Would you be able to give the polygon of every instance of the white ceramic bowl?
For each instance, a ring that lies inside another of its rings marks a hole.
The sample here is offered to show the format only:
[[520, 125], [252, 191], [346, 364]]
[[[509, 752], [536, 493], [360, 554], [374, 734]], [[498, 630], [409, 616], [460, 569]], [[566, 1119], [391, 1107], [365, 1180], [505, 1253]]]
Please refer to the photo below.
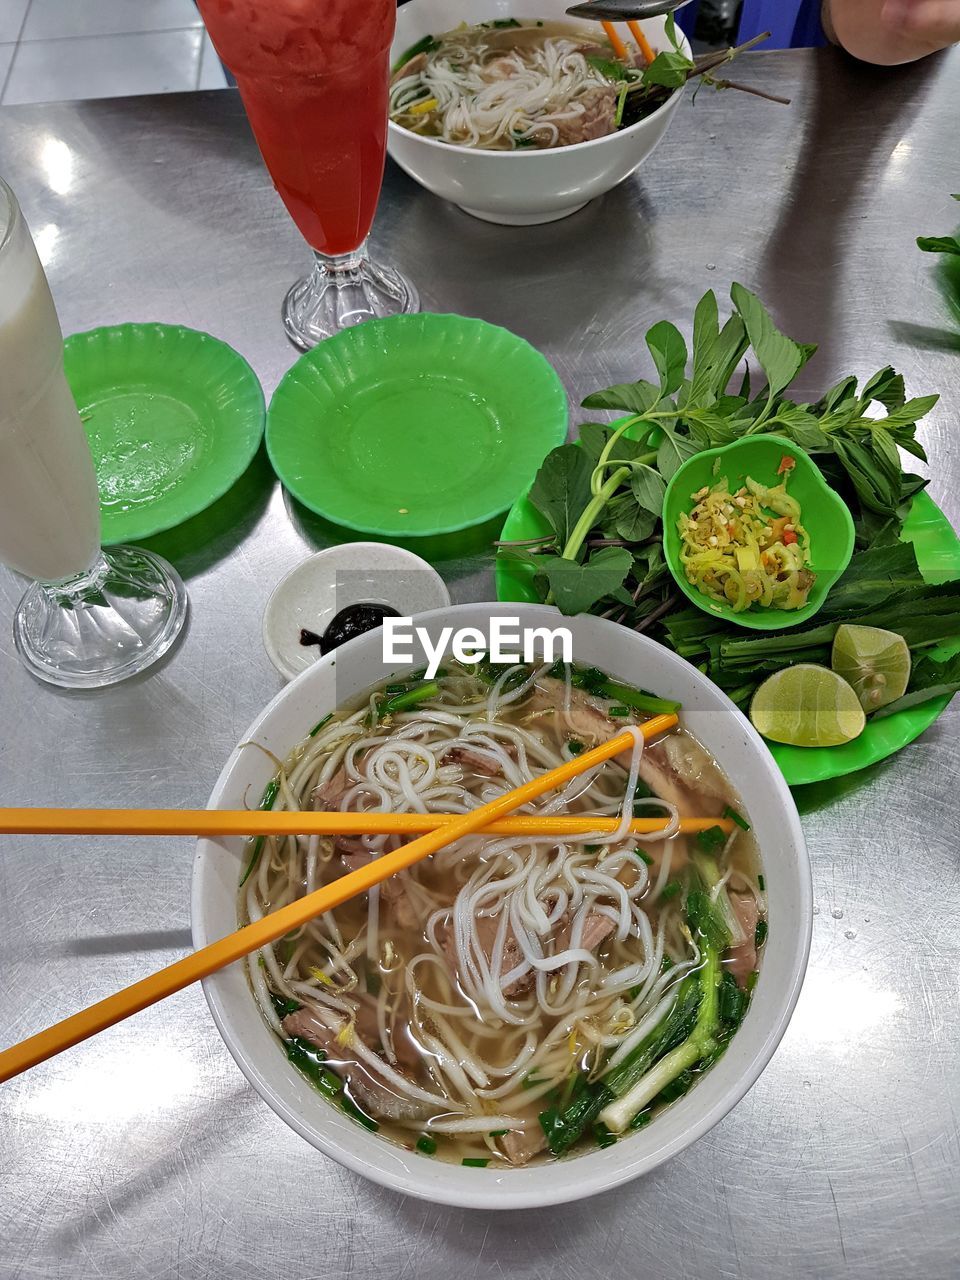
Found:
[[[812, 895], [810, 871], [797, 811], [783, 777], [756, 731], [728, 699], [692, 666], [654, 642], [613, 623], [588, 616], [566, 619], [547, 607], [515, 604], [472, 604], [435, 611], [417, 619], [435, 635], [445, 625], [487, 628], [491, 615], [521, 618], [523, 625], [570, 625], [576, 657], [618, 677], [683, 703], [683, 721], [720, 762], [742, 798], [759, 840], [769, 902], [769, 930], [758, 982], [748, 1014], [725, 1054], [693, 1089], [643, 1129], [610, 1147], [553, 1163], [517, 1169], [464, 1168], [405, 1151], [360, 1127], [327, 1101], [288, 1063], [282, 1048], [261, 1017], [242, 965], [235, 965], [203, 983], [208, 1003], [225, 1043], [249, 1081], [281, 1118], [317, 1149], [359, 1173], [398, 1192], [446, 1204], [487, 1209], [534, 1207], [575, 1200], [608, 1189], [653, 1169], [704, 1134], [730, 1111], [762, 1072], [783, 1034], [798, 996], [808, 956], [812, 922]], [[257, 742], [282, 759], [322, 715], [392, 673], [382, 660], [380, 632], [371, 633], [347, 644], [303, 673], [280, 693], [243, 736], [242, 743]], [[201, 947], [237, 928], [237, 886], [244, 852], [241, 841], [200, 841], [193, 878], [192, 923], [195, 946]], [[234, 808], [256, 803], [275, 768], [264, 752], [244, 744], [232, 754], [211, 796], [210, 808]]]
[[[554, 149], [500, 152], [471, 149], [421, 137], [391, 122], [388, 137], [388, 153], [412, 177], [430, 191], [479, 218], [496, 223], [522, 225], [551, 222], [570, 215], [631, 176], [660, 141], [683, 95], [677, 90], [661, 108], [633, 126], [597, 140]], [[518, 15], [571, 21], [564, 12], [571, 0], [536, 0], [524, 6], [515, 0], [413, 0], [399, 9], [392, 55], [394, 61], [423, 36], [452, 30], [462, 22], [475, 23]], [[641, 24], [655, 50], [665, 48], [664, 18], [653, 18]], [[690, 48], [684, 38], [683, 47], [689, 56]]]

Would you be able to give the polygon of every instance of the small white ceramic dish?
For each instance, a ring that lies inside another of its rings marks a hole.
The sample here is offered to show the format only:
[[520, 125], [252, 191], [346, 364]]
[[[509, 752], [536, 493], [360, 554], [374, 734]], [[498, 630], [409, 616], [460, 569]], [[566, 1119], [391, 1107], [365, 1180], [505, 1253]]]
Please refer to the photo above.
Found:
[[[420, 136], [390, 122], [388, 137], [388, 153], [407, 173], [427, 189], [481, 219], [512, 226], [553, 222], [575, 213], [591, 200], [609, 191], [632, 174], [660, 142], [681, 99], [680, 89], [658, 110], [637, 124], [595, 141], [552, 149], [499, 152], [456, 146]], [[411, 0], [399, 9], [392, 57], [394, 61], [424, 36], [446, 32], [465, 22], [469, 24], [518, 16], [568, 21], [583, 26], [584, 20], [568, 18], [565, 11], [571, 0], [537, 0], [525, 5], [513, 0]], [[665, 18], [652, 18], [640, 24], [656, 51], [669, 47], [664, 35]], [[690, 46], [678, 31], [689, 57]]]
[[446, 606], [450, 603], [449, 591], [440, 575], [422, 557], [387, 543], [357, 542], [338, 545], [316, 553], [299, 564], [282, 579], [267, 602], [262, 625], [263, 644], [274, 667], [288, 681], [313, 665], [320, 656], [319, 646], [303, 646], [300, 641], [302, 628], [321, 636], [335, 615], [350, 605], [361, 603], [388, 605], [405, 617]]
[[[812, 923], [812, 894], [810, 870], [796, 806], [780, 772], [757, 732], [727, 697], [691, 665], [653, 641], [613, 623], [589, 616], [562, 619], [553, 608], [518, 604], [470, 604], [441, 610], [417, 619], [435, 639], [443, 626], [488, 628], [490, 616], [519, 617], [523, 626], [570, 626], [576, 658], [683, 704], [683, 722], [719, 760], [743, 801], [759, 842], [768, 895], [769, 929], [759, 979], [747, 1016], [725, 1054], [692, 1089], [645, 1128], [610, 1147], [556, 1162], [517, 1169], [464, 1168], [404, 1150], [362, 1128], [325, 1100], [291, 1065], [258, 1011], [243, 965], [234, 965], [204, 982], [205, 995], [223, 1039], [244, 1074], [275, 1112], [310, 1144], [351, 1169], [402, 1194], [457, 1206], [486, 1209], [530, 1208], [576, 1200], [616, 1186], [653, 1169], [706, 1133], [742, 1098], [769, 1061], [786, 1028], [799, 993], [808, 957]], [[283, 759], [323, 714], [393, 673], [383, 662], [380, 634], [370, 632], [317, 662], [275, 698], [247, 731], [222, 772], [209, 802], [211, 809], [255, 805], [276, 767], [265, 751]], [[200, 948], [237, 928], [237, 887], [245, 856], [240, 840], [199, 841], [193, 878], [192, 919], [194, 945]]]

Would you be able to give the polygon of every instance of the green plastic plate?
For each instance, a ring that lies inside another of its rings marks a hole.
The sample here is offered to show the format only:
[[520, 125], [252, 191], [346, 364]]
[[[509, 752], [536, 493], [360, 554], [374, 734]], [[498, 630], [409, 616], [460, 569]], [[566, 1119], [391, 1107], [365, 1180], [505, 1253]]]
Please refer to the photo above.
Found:
[[[810, 457], [785, 438], [774, 435], [757, 435], [693, 455], [678, 469], [667, 486], [664, 501], [664, 555], [678, 587], [698, 609], [737, 625], [757, 630], [782, 629], [801, 625], [813, 617], [826, 602], [829, 591], [849, 564], [855, 546], [855, 532], [851, 513], [841, 498], [829, 486], [822, 473]], [[788, 493], [800, 503], [802, 522], [810, 541], [810, 564], [817, 576], [805, 607], [793, 610], [753, 607], [738, 613], [730, 606], [711, 599], [688, 581], [681, 560], [681, 540], [678, 528], [679, 516], [690, 512], [695, 504], [691, 495], [726, 478], [732, 493], [748, 478], [770, 487], [781, 483], [778, 469], [786, 456], [796, 463], [788, 478]]]
[[451, 315], [419, 314], [365, 323], [333, 336], [300, 358], [282, 379], [272, 399], [267, 419], [267, 448], [274, 469], [287, 490], [310, 510], [343, 527], [387, 537], [426, 536], [466, 529], [504, 512], [529, 486], [544, 455], [566, 438], [568, 411], [567, 395], [555, 371], [540, 353], [513, 333], [478, 320]]
[[251, 463], [262, 438], [266, 410], [261, 385], [248, 363], [233, 348], [205, 333], [183, 327], [157, 324], [126, 324], [74, 334], [65, 341], [65, 371], [84, 423], [95, 463], [100, 494], [103, 543], [137, 542], [173, 527], [202, 512], [231, 488]]
[[[933, 724], [951, 700], [945, 695], [877, 721], [868, 721], [864, 732], [854, 741], [834, 748], [800, 748], [772, 743], [768, 745], [790, 787], [842, 777], [883, 760], [915, 740]], [[915, 499], [903, 533], [915, 546], [921, 571], [928, 580], [942, 581], [960, 576], [960, 539], [945, 516], [924, 491]], [[528, 567], [499, 558], [496, 567], [497, 596], [500, 601], [537, 602], [537, 598]], [[533, 539], [549, 531], [545, 521], [524, 495], [509, 512], [501, 537], [505, 540]], [[939, 646], [929, 651], [932, 658], [947, 659], [960, 651], [960, 642]]]

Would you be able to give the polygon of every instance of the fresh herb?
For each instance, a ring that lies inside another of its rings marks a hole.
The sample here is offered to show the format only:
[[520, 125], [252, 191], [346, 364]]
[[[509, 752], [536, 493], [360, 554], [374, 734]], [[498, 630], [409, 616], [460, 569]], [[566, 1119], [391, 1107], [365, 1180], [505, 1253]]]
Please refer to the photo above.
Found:
[[[917, 242], [918, 247], [925, 252], [960, 257], [960, 238], [953, 236], [937, 236], [933, 237], [918, 237]], [[960, 193], [952, 195], [954, 200], [960, 200]]]
[[766, 921], [762, 919], [758, 921], [755, 929], [754, 942], [756, 948], [759, 949], [765, 942], [768, 932], [768, 925]]
[[650, 1121], [652, 1117], [651, 1108], [647, 1108], [637, 1113], [637, 1114], [630, 1123], [629, 1128], [633, 1130], [638, 1130], [645, 1127]]
[[509, 1133], [509, 1129], [497, 1129], [499, 1130], [490, 1131], [488, 1136], [493, 1137], [498, 1137], [503, 1136]]
[[765, 879], [763, 875], [759, 873], [758, 878], [758, 886], [761, 891], [765, 891]]
[[461, 1163], [463, 1167], [484, 1168], [488, 1166], [490, 1162], [489, 1158], [464, 1158]]
[[[566, 612], [596, 612], [653, 635], [703, 671], [743, 708], [768, 674], [799, 662], [827, 664], [835, 630], [844, 621], [896, 631], [915, 649], [960, 636], [960, 582], [925, 583], [913, 547], [900, 536], [912, 502], [928, 481], [902, 468], [901, 452], [926, 460], [915, 426], [937, 402], [935, 394], [908, 399], [902, 376], [886, 366], [860, 386], [853, 376], [844, 377], [813, 403], [791, 399], [790, 389], [816, 349], [782, 335], [758, 298], [740, 285], [732, 286], [733, 313], [722, 323], [715, 294], [707, 292], [697, 305], [689, 348], [678, 328], [664, 321], [651, 327], [646, 339], [657, 377], [612, 386], [587, 396], [584, 407], [628, 415], [613, 426], [589, 421], [580, 428], [580, 445], [565, 444], [546, 457], [529, 496], [549, 532], [536, 550], [501, 543], [500, 553], [526, 567], [537, 595]], [[855, 555], [818, 616], [807, 626], [745, 637], [741, 628], [686, 604], [677, 591], [663, 554], [661, 515], [665, 485], [688, 456], [766, 431], [782, 435], [811, 456], [853, 514], [857, 540]], [[960, 672], [945, 666], [936, 672], [919, 661], [906, 696], [877, 714], [891, 714], [924, 698], [955, 691]], [[627, 696], [616, 693], [615, 702], [641, 709]], [[743, 361], [755, 377], [735, 377]]]
[[679, 895], [682, 889], [681, 881], [673, 880], [666, 884], [661, 892], [660, 897], [661, 902], [667, 902]]
[[271, 1003], [279, 1019], [282, 1019], [292, 1013], [299, 1011], [302, 1007], [301, 1003], [291, 998], [282, 997], [271, 991], [270, 997]]
[[316, 736], [319, 732], [333, 717], [333, 712], [330, 712], [324, 717], [310, 730], [309, 737], [312, 738]]
[[[242, 888], [258, 863], [265, 839], [261, 834], [254, 840], [251, 857], [240, 881], [240, 887]], [[271, 810], [279, 792], [280, 784], [279, 778], [274, 778], [266, 786], [258, 808], [262, 811], [267, 811]]]
[[516, 19], [511, 17], [504, 19], [495, 19], [483, 25], [496, 29], [506, 29], [519, 28], [522, 24]]
[[627, 68], [625, 64], [614, 58], [607, 58], [601, 55], [587, 54], [585, 59], [588, 64], [607, 79], [616, 82], [627, 81]]
[[627, 706], [618, 705], [614, 705], [607, 708], [607, 714], [613, 718], [622, 718], [629, 717], [631, 713]]
[[960, 690], [960, 653], [942, 662], [926, 656], [915, 662], [910, 677], [910, 687], [907, 693], [878, 710], [872, 718], [882, 718], [931, 699], [951, 695]]
[[584, 851], [590, 853], [596, 853], [601, 851], [603, 847], [602, 845], [594, 844], [589, 844], [584, 846]]
[[634, 852], [637, 857], [649, 867], [653, 864], [653, 860], [646, 852], [639, 848], [635, 848]]
[[598, 1146], [602, 1149], [608, 1148], [617, 1142], [616, 1136], [601, 1122], [596, 1122], [593, 1126], [593, 1132], [594, 1138]]
[[419, 1138], [415, 1145], [415, 1149], [426, 1155], [431, 1156], [435, 1154], [437, 1150], [437, 1142], [431, 1137], [424, 1135]]
[[356, 1104], [344, 1091], [339, 1097], [339, 1104], [344, 1113], [348, 1115], [370, 1131], [375, 1132], [379, 1129], [379, 1123], [359, 1108]]
[[579, 755], [584, 749], [584, 744], [577, 740], [569, 740], [567, 743], [567, 749], [571, 755]]

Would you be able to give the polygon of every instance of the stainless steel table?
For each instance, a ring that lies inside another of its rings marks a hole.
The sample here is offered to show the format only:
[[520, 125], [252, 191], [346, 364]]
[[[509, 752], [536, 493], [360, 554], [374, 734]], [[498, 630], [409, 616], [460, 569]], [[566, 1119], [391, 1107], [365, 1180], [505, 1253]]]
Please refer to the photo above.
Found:
[[[788, 1036], [762, 1079], [724, 1123], [663, 1170], [617, 1192], [560, 1210], [494, 1216], [435, 1208], [370, 1186], [305, 1146], [249, 1090], [215, 1033], [199, 989], [187, 992], [0, 1090], [0, 1280], [46, 1277], [329, 1278], [604, 1277], [957, 1276], [960, 1169], [958, 1044], [960, 716], [954, 708], [922, 740], [881, 766], [798, 796], [813, 862], [818, 913], [808, 980]], [[789, 110], [731, 93], [684, 104], [666, 142], [637, 179], [565, 223], [516, 231], [474, 221], [389, 171], [375, 241], [419, 283], [425, 307], [478, 315], [514, 328], [553, 359], [573, 395], [643, 372], [642, 332], [662, 316], [688, 323], [699, 294], [737, 279], [761, 292], [790, 334], [822, 345], [805, 376], [811, 393], [851, 370], [865, 376], [890, 359], [913, 391], [944, 395], [924, 429], [936, 498], [960, 525], [960, 337], [914, 236], [947, 230], [956, 218], [960, 53], [900, 71], [870, 71], [827, 51], [753, 55], [738, 77], [793, 96]], [[277, 308], [306, 254], [260, 163], [235, 94], [226, 92], [0, 110], [0, 169], [17, 191], [43, 252], [66, 332], [127, 319], [182, 322], [219, 334], [250, 358], [269, 393], [295, 356], [282, 335]], [[8, 621], [21, 586], [0, 570], [0, 796], [5, 803], [202, 805], [229, 750], [279, 685], [259, 642], [260, 611], [277, 577], [331, 533], [288, 507], [262, 461], [210, 516], [156, 542], [187, 577], [193, 609], [189, 633], [172, 660], [150, 677], [92, 696], [62, 696], [32, 682], [14, 658]], [[190, 841], [4, 839], [0, 848], [0, 1043], [19, 1038], [181, 954], [189, 946]], [[433, 548], [458, 600], [489, 596], [491, 553], [462, 546]]]

